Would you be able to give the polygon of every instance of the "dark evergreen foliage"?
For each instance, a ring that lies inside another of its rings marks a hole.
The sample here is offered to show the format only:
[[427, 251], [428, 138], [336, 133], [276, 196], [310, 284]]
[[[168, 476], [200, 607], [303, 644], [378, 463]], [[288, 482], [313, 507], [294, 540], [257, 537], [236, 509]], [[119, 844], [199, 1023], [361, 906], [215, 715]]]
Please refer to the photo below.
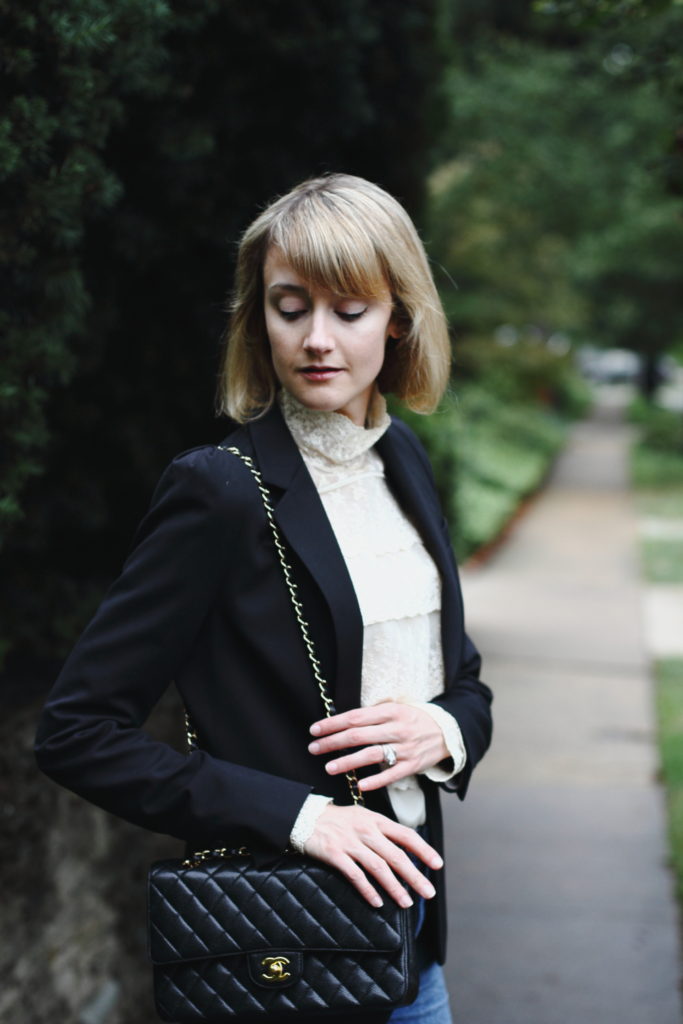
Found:
[[0, 123], [0, 166], [4, 186], [0, 254], [10, 284], [4, 313], [2, 527], [5, 538], [0, 645], [15, 647], [14, 673], [22, 656], [58, 657], [64, 651], [119, 563], [159, 471], [174, 451], [221, 437], [226, 428], [212, 417], [213, 393], [234, 241], [262, 203], [306, 176], [339, 168], [377, 180], [403, 199], [414, 215], [420, 212], [434, 121], [429, 111], [440, 70], [434, 38], [438, 0], [396, 7], [387, 0], [247, 2], [243, 0], [61, 0], [37, 0], [26, 10], [0, 1], [8, 115]]

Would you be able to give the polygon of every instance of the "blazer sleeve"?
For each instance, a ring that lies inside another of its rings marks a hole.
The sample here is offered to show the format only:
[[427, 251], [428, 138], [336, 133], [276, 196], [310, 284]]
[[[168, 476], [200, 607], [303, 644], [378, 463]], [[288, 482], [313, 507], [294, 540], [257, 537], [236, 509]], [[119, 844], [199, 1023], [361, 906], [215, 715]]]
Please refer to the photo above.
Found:
[[45, 706], [38, 727], [35, 750], [39, 767], [57, 782], [107, 810], [143, 827], [202, 844], [239, 842], [284, 850], [296, 816], [312, 787], [234, 764], [198, 750], [187, 756], [150, 737], [141, 726], [188, 655], [229, 567], [239, 524], [239, 486], [227, 486], [227, 476], [247, 473], [236, 459], [232, 468], [219, 470], [214, 448], [201, 448], [177, 458], [163, 474], [122, 571], [67, 660]]
[[492, 718], [491, 713], [492, 693], [490, 688], [480, 680], [481, 658], [469, 636], [465, 633], [462, 658], [457, 675], [443, 694], [436, 697], [431, 702], [445, 709], [454, 717], [460, 728], [467, 755], [466, 763], [458, 774], [440, 784], [443, 789], [457, 793], [461, 800], [465, 797], [474, 768], [489, 747], [492, 733]]

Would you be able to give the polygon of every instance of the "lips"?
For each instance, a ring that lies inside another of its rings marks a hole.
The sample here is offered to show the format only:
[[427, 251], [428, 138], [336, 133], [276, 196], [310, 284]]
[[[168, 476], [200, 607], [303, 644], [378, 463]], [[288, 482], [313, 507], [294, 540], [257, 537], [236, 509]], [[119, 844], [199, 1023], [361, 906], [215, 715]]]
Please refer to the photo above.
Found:
[[300, 368], [297, 372], [308, 380], [319, 381], [329, 380], [337, 374], [341, 372], [341, 369], [336, 367], [323, 365], [310, 365]]

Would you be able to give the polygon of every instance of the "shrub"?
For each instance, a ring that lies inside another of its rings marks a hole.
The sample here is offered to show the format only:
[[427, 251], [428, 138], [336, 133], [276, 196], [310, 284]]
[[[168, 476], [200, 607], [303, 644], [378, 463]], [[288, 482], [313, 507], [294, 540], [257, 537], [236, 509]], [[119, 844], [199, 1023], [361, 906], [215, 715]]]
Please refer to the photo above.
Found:
[[505, 402], [479, 386], [469, 385], [462, 389], [457, 397], [448, 396], [437, 413], [430, 417], [422, 417], [404, 410], [399, 413], [415, 430], [430, 455], [443, 507], [449, 521], [457, 554], [461, 559], [495, 539], [513, 514], [521, 501], [539, 487], [554, 456], [565, 438], [565, 427], [562, 420], [545, 409], [528, 404]]
[[631, 453], [631, 475], [634, 486], [643, 489], [669, 489], [683, 486], [683, 456], [674, 453], [658, 451], [640, 444], [635, 444]]
[[683, 414], [663, 407], [648, 401], [639, 395], [631, 404], [629, 408], [629, 419], [640, 427], [640, 443], [649, 449], [683, 456]]
[[631, 472], [634, 485], [640, 488], [669, 488], [683, 484], [683, 415], [650, 402], [639, 396], [630, 404], [629, 419], [638, 426], [638, 437], [631, 451]]
[[590, 389], [576, 372], [569, 353], [560, 355], [537, 340], [523, 339], [513, 345], [502, 345], [486, 337], [470, 337], [457, 343], [455, 362], [458, 376], [479, 383], [489, 392], [506, 401], [544, 405], [566, 416], [575, 417], [583, 415], [591, 403]]

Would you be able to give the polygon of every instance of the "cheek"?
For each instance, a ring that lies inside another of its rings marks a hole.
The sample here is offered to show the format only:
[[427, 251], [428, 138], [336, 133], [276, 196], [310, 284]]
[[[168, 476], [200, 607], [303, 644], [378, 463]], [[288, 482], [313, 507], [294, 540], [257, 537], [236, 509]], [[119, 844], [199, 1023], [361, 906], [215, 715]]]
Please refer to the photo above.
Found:
[[272, 368], [277, 379], [281, 384], [287, 376], [287, 368], [289, 364], [279, 338], [276, 333], [271, 335], [270, 331], [268, 335], [270, 346], [270, 353]]
[[381, 371], [385, 357], [385, 344], [382, 338], [382, 342], [374, 348], [371, 359], [372, 368], [374, 373], [377, 374]]
[[265, 320], [266, 333], [270, 347], [272, 359], [274, 363], [281, 360], [286, 351], [286, 339], [283, 331], [273, 317], [266, 315]]
[[386, 351], [386, 332], [383, 327], [373, 331], [365, 340], [364, 348], [366, 364], [379, 372], [383, 365]]

